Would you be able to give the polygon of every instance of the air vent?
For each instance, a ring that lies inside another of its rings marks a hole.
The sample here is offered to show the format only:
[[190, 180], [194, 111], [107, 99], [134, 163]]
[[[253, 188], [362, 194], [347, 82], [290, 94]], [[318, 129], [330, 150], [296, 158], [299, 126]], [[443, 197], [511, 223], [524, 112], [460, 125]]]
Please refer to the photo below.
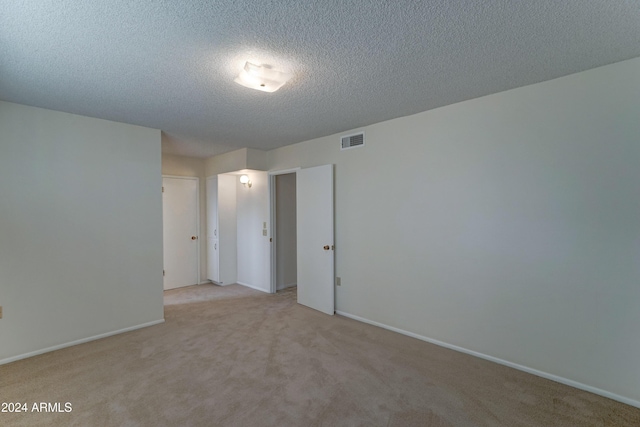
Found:
[[341, 137], [341, 150], [353, 148], [360, 147], [364, 145], [364, 131], [359, 133], [345, 136]]

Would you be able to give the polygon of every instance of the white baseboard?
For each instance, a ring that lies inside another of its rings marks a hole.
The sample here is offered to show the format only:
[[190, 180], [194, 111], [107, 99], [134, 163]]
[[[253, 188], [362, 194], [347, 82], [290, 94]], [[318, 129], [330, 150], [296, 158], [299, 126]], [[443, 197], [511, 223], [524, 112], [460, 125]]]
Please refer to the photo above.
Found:
[[164, 319], [154, 321], [122, 329], [93, 336], [54, 346], [15, 356], [0, 360], [0, 365], [5, 364], [24, 359], [49, 352], [96, 340], [146, 327], [162, 323], [164, 323]]
[[276, 290], [281, 290], [296, 286], [297, 286], [297, 283], [290, 283], [292, 284], [288, 284], [280, 287], [275, 287], [278, 289]]
[[262, 288], [256, 286], [241, 282], [238, 281], [237, 284], [250, 288], [263, 292], [268, 293], [270, 293], [269, 290], [266, 290]]
[[228, 286], [236, 283], [237, 282], [232, 282], [224, 283], [213, 281], [214, 280], [210, 280], [206, 283], [211, 284], [213, 284], [217, 286]]
[[640, 408], [640, 401], [629, 398], [559, 376], [518, 364], [461, 347], [423, 336], [394, 327], [344, 312], [336, 310], [336, 314], [362, 322], [376, 326], [414, 338], [424, 341], [446, 348], [471, 355], [525, 372], [566, 385], [589, 392], [621, 402], [635, 407]]

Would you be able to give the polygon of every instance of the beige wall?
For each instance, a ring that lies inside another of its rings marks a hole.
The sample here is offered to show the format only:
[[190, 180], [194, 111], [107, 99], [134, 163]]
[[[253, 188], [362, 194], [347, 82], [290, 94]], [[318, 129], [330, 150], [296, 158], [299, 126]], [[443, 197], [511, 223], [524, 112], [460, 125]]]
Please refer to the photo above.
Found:
[[247, 169], [251, 169], [255, 170], [264, 171], [268, 170], [267, 156], [267, 152], [265, 151], [254, 149], [247, 149]]
[[196, 158], [174, 155], [162, 154], [162, 174], [165, 175], [196, 177], [200, 178], [205, 176], [205, 159], [201, 158]]
[[[237, 195], [237, 282], [268, 293], [270, 285], [269, 280], [270, 256], [269, 227], [268, 174], [262, 171], [246, 170], [246, 174], [252, 182], [251, 189], [239, 183], [239, 177], [235, 175]], [[263, 236], [263, 224], [267, 222], [267, 236]]]
[[640, 205], [638, 195], [640, 148], [640, 58], [366, 127], [366, 146], [340, 152], [339, 137], [352, 131], [277, 149], [266, 153], [270, 171], [335, 163], [335, 214], [336, 272], [343, 284], [335, 290], [338, 311], [491, 358], [640, 406], [640, 339], [636, 329], [640, 322], [640, 257]]
[[247, 148], [237, 150], [208, 158], [205, 161], [205, 173], [207, 177], [215, 175], [247, 169]]
[[160, 131], [151, 129], [4, 102], [0, 102], [0, 303], [3, 307], [3, 317], [0, 321], [0, 363], [6, 362], [74, 343], [163, 321], [162, 263], [161, 176]]
[[199, 214], [200, 222], [199, 228], [200, 256], [200, 282], [207, 282], [206, 243], [207, 232], [206, 225], [206, 185], [205, 164], [206, 160], [202, 158], [194, 158], [174, 155], [162, 154], [162, 175], [167, 175], [193, 177], [199, 178], [199, 204], [200, 210]]
[[268, 169], [267, 164], [267, 152], [255, 149], [244, 148], [205, 159], [205, 173], [207, 177], [220, 174], [240, 171], [243, 170], [249, 170], [264, 171]]

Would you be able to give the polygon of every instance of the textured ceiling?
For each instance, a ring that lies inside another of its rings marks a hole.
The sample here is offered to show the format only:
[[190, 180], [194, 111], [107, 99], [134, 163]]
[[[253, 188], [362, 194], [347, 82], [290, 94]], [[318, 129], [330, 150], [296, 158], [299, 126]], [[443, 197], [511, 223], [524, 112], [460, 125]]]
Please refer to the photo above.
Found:
[[[457, 0], [389, 1], [374, 0], [328, 1], [274, 0], [270, 1], [118, 0], [0, 0], [0, 99], [8, 101], [145, 126], [164, 130], [163, 152], [204, 157], [243, 147], [270, 149], [489, 94], [640, 56], [640, 3], [636, 0], [559, 0], [539, 1]], [[246, 60], [294, 73], [294, 78], [275, 94], [253, 91], [232, 82]]]

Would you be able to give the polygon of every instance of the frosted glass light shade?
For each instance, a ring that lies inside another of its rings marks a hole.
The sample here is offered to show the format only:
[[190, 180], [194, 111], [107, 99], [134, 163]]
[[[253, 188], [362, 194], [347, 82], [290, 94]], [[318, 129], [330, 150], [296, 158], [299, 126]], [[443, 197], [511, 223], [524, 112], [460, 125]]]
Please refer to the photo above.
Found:
[[266, 65], [256, 65], [249, 62], [246, 62], [243, 69], [234, 81], [239, 84], [246, 87], [266, 92], [274, 92], [284, 85], [291, 77], [291, 74], [286, 73], [275, 70]]
[[249, 179], [247, 175], [241, 175], [240, 178], [240, 183], [245, 184], [247, 184], [249, 181]]

